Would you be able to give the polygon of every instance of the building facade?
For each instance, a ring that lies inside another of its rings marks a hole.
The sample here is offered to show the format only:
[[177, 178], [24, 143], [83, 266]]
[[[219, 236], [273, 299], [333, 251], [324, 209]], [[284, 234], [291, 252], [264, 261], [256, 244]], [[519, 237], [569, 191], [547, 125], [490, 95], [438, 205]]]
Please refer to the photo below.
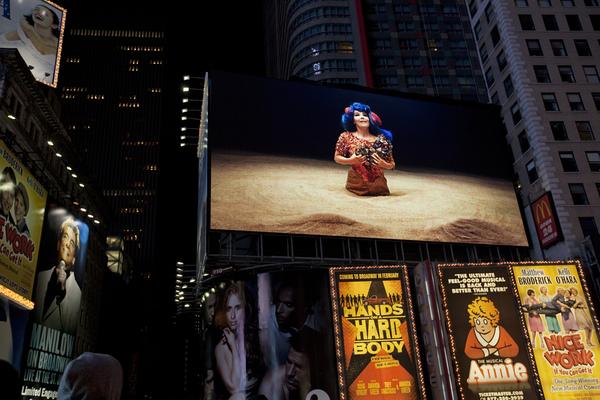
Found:
[[[0, 49], [0, 138], [5, 145], [32, 174], [47, 192], [46, 217], [52, 208], [58, 208], [89, 225], [84, 279], [80, 284], [85, 288], [81, 292], [81, 304], [72, 356], [76, 356], [86, 351], [96, 351], [103, 345], [101, 333], [105, 328], [104, 313], [116, 316], [115, 308], [109, 306], [107, 300], [123, 300], [112, 291], [108, 276], [112, 275], [106, 267], [105, 255], [107, 228], [112, 222], [109, 208], [89, 177], [82, 173], [82, 162], [67, 133], [47, 96], [51, 94], [46, 86], [37, 82], [16, 49]], [[48, 267], [46, 259], [38, 258], [38, 271]], [[42, 304], [38, 303], [26, 318], [31, 318]], [[21, 361], [21, 373], [25, 368], [25, 361]], [[0, 343], [7, 338], [1, 337]], [[28, 343], [22, 343], [26, 349]]]
[[352, 84], [461, 99], [487, 102], [487, 95], [466, 7], [463, 1], [392, 1], [370, 0], [366, 1], [344, 0], [290, 0], [265, 2], [266, 56], [267, 71], [270, 76], [285, 79], [296, 77], [329, 83]]
[[[600, 3], [596, 1], [533, 1], [485, 1], [471, 0], [468, 6], [491, 101], [501, 105], [509, 143], [514, 157], [514, 169], [518, 179], [519, 196], [524, 207], [535, 259], [573, 258], [580, 255], [585, 236], [598, 236], [597, 222], [600, 215], [600, 148], [596, 137], [600, 128], [600, 76], [598, 72], [600, 57]], [[564, 240], [544, 249], [538, 241], [531, 204], [547, 192], [552, 194]]]

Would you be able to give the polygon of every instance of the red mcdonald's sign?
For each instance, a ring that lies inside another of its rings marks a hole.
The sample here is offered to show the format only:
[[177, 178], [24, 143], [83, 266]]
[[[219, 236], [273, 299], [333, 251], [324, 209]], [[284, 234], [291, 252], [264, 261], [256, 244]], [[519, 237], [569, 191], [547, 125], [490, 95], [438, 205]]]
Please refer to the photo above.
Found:
[[530, 205], [533, 216], [538, 237], [541, 247], [545, 249], [562, 240], [562, 234], [557, 216], [555, 210], [551, 192], [546, 192], [539, 198]]

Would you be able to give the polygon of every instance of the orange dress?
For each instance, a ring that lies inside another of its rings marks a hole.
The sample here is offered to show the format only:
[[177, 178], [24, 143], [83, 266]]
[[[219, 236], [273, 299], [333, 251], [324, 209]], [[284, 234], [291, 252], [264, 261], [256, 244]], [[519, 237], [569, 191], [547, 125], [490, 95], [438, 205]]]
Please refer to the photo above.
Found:
[[346, 185], [346, 189], [353, 193], [362, 196], [390, 195], [390, 192], [382, 169], [375, 164], [373, 158], [373, 154], [376, 153], [383, 159], [388, 162], [393, 162], [392, 145], [383, 135], [378, 135], [373, 142], [367, 140], [361, 139], [348, 132], [344, 132], [339, 136], [336, 146], [336, 154], [347, 158], [354, 154], [358, 154], [367, 155], [364, 163], [352, 165], [348, 173]]

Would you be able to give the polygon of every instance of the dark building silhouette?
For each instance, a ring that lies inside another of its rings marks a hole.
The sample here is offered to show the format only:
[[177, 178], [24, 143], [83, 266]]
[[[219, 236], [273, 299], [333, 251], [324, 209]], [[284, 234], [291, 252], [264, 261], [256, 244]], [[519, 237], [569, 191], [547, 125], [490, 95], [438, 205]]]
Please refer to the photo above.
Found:
[[464, 1], [415, 1], [403, 0], [386, 2], [373, 0], [362, 1], [350, 0], [319, 1], [311, 0], [267, 0], [264, 9], [267, 70], [270, 76], [285, 79], [294, 77], [339, 84], [355, 84], [379, 88], [385, 88], [446, 97], [487, 102], [488, 97], [470, 24], [468, 12]]

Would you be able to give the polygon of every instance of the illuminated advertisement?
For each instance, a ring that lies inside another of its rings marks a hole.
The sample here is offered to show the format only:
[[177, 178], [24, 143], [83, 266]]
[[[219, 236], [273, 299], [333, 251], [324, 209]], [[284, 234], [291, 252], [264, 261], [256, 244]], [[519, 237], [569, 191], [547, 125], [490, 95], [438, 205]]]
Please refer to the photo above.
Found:
[[55, 398], [60, 378], [68, 362], [72, 359], [80, 313], [80, 306], [84, 280], [89, 234], [89, 227], [60, 207], [48, 211], [43, 239], [43, 246], [36, 281], [34, 300], [36, 304], [33, 313], [32, 329], [23, 377], [22, 393], [28, 399]]
[[245, 280], [222, 281], [203, 296], [202, 339], [201, 343], [203, 366], [201, 373], [203, 399], [224, 399], [228, 398], [281, 400], [296, 399], [316, 399], [321, 400], [338, 399], [335, 375], [335, 355], [331, 349], [333, 345], [326, 271], [304, 271], [280, 273], [262, 273]]
[[517, 400], [541, 398], [536, 381], [536, 375], [529, 355], [531, 351], [518, 309], [510, 273], [506, 266], [458, 265], [438, 265], [438, 276], [441, 283], [442, 305], [459, 394], [462, 399], [496, 399]]
[[531, 204], [531, 209], [535, 223], [536, 231], [541, 247], [545, 249], [562, 240], [562, 234], [557, 216], [555, 210], [551, 192], [547, 192]]
[[525, 319], [545, 399], [578, 400], [600, 398], [600, 350], [597, 319], [581, 269], [580, 265], [575, 263], [563, 264], [533, 264], [512, 266], [522, 312]]
[[511, 179], [510, 159], [498, 108], [494, 106], [397, 94], [384, 94], [366, 89], [337, 88], [307, 83], [274, 80], [223, 73], [215, 73], [210, 76], [209, 128], [208, 139], [210, 162], [209, 227], [215, 230], [224, 230], [443, 242], [524, 246], [528, 245]]
[[6, 146], [4, 142], [0, 141], [0, 294], [28, 309], [34, 308], [31, 300], [37, 262], [40, 249], [40, 241], [46, 203], [47, 192], [22, 163]]
[[16, 48], [32, 73], [35, 79], [53, 87], [57, 86], [63, 35], [66, 16], [66, 10], [54, 3], [44, 0], [2, 0], [0, 11], [0, 48]]
[[336, 350], [338, 362], [338, 377], [341, 389], [340, 398], [350, 400], [363, 399], [376, 400], [397, 399], [419, 399], [424, 398], [423, 378], [418, 347], [415, 335], [415, 330], [410, 293], [408, 289], [408, 275], [405, 267], [335, 267], [330, 270], [330, 281], [336, 337]]

